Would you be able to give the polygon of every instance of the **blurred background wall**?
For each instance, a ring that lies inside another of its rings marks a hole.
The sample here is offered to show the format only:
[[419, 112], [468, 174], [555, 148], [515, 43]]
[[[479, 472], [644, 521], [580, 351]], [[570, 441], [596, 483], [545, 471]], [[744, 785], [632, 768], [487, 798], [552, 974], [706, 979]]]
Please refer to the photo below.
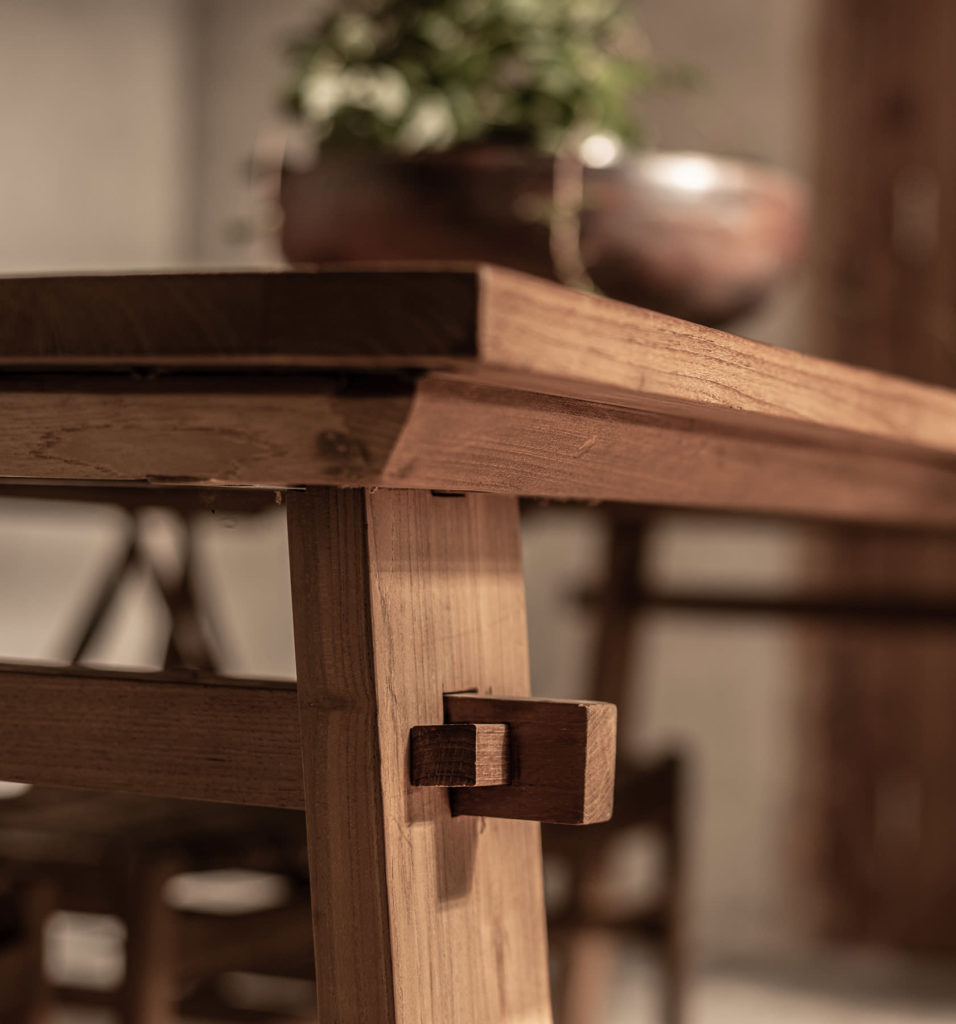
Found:
[[[307, 22], [317, 5], [303, 0], [0, 0], [0, 273], [191, 266], [274, 266], [280, 262], [269, 229], [275, 215], [261, 188], [250, 186], [250, 157], [275, 136], [283, 35]], [[658, 616], [648, 622], [634, 676], [641, 693], [635, 720], [626, 723], [630, 742], [648, 749], [680, 745], [694, 758], [690, 827], [693, 840], [692, 922], [701, 958], [757, 956], [799, 940], [802, 902], [794, 816], [798, 809], [799, 637], [781, 626]], [[648, 101], [643, 108], [654, 145], [753, 156], [804, 172], [808, 166], [807, 111], [812, 0], [644, 0], [643, 21], [658, 53], [699, 69], [698, 89]], [[67, 624], [104, 557], [117, 545], [116, 519], [110, 511], [1, 501], [0, 509], [0, 654], [55, 657]], [[199, 554], [233, 671], [292, 675], [282, 514], [207, 521]], [[574, 695], [585, 680], [589, 621], [570, 596], [596, 574], [599, 541], [594, 521], [578, 510], [556, 508], [531, 520], [526, 539], [534, 680], [540, 694]], [[675, 516], [654, 533], [653, 572], [658, 579], [715, 584], [730, 578], [768, 588], [800, 571], [800, 532], [763, 524], [708, 524]], [[159, 651], [157, 603], [144, 579], [129, 586], [129, 603], [94, 653], [97, 659], [149, 665]], [[798, 280], [738, 331], [776, 344], [800, 345], [803, 292]], [[152, 525], [158, 545], [169, 526], [158, 513]]]

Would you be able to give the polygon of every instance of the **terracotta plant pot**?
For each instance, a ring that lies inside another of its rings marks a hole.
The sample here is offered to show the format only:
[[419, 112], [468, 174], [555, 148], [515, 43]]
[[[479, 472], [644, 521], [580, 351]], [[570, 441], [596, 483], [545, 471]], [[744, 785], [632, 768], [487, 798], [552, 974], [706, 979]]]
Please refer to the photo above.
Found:
[[[593, 281], [607, 295], [707, 324], [722, 323], [751, 309], [799, 256], [804, 242], [804, 188], [787, 174], [753, 163], [690, 153], [655, 153], [626, 157], [608, 169], [585, 169], [579, 252]], [[282, 251], [295, 264], [331, 261], [416, 260], [488, 261], [557, 279], [551, 257], [549, 220], [553, 194], [553, 160], [526, 150], [488, 146], [408, 159], [385, 156], [326, 155], [304, 171], [285, 170], [281, 179]]]

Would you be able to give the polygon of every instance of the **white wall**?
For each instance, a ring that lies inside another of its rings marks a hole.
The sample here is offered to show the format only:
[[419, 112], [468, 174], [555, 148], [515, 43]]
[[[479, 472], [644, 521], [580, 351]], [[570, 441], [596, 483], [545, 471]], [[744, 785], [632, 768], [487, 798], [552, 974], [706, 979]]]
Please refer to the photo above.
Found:
[[0, 272], [18, 272], [179, 264], [190, 257], [188, 224], [193, 186], [188, 170], [191, 158], [191, 65], [189, 47], [184, 45], [192, 16], [187, 0], [4, 0], [0, 5]]
[[[188, 41], [192, 13], [186, 0], [0, 0], [0, 274], [181, 265], [192, 257], [191, 207], [195, 191], [189, 169], [192, 160], [191, 63]], [[118, 513], [93, 506], [71, 508], [0, 499], [0, 650], [5, 657], [60, 657], [98, 573], [104, 569], [120, 541]], [[134, 582], [126, 615], [115, 621], [111, 652], [135, 663], [156, 658], [158, 643], [148, 615], [149, 594]]]
[[[286, 23], [300, 24], [314, 8], [305, 2], [209, 3], [204, 0], [0, 0], [0, 273], [180, 267], [201, 263], [276, 263], [275, 247], [266, 240], [245, 247], [229, 239], [229, 225], [259, 209], [241, 171], [273, 106], [282, 74], [279, 39]], [[96, 580], [119, 550], [122, 526], [113, 510], [92, 506], [59, 507], [0, 498], [0, 655], [61, 658]], [[203, 550], [217, 594], [220, 623], [236, 668], [271, 675], [292, 674], [283, 528], [275, 519], [250, 524], [221, 518], [205, 524]], [[166, 619], [153, 585], [134, 574], [91, 657], [145, 666], [160, 656]], [[270, 593], [259, 607], [230, 599], [252, 574], [264, 584], [246, 586], [247, 593]], [[170, 526], [154, 519], [152, 533], [159, 536]]]
[[219, 266], [276, 264], [281, 261], [274, 235], [276, 222], [275, 195], [268, 182], [257, 181], [249, 175], [252, 158], [276, 158], [280, 152], [285, 134], [279, 99], [288, 78], [283, 51], [290, 34], [312, 24], [322, 3], [309, 0], [203, 0], [200, 31], [202, 86], [196, 98], [199, 123], [198, 181], [202, 198], [197, 219], [201, 259]]

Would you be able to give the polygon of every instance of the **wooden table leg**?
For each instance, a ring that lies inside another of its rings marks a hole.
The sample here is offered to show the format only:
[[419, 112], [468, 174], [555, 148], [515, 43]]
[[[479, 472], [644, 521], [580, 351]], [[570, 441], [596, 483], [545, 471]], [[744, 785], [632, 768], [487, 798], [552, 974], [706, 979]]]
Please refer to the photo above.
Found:
[[450, 816], [447, 790], [410, 787], [408, 743], [411, 726], [443, 722], [443, 693], [474, 688], [481, 693], [524, 695], [530, 691], [517, 500], [494, 495], [454, 496], [407, 491], [321, 489], [288, 495], [290, 553], [320, 1022], [328, 1024], [551, 1024], [539, 824], [512, 820]]

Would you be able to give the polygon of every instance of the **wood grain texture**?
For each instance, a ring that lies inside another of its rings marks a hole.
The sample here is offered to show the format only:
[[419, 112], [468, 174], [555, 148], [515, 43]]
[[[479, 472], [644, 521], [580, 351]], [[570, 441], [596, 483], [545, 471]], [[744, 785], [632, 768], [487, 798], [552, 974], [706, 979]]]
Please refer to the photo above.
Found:
[[444, 791], [410, 786], [408, 744], [412, 726], [443, 722], [443, 680], [465, 681], [482, 693], [528, 693], [529, 683], [516, 502], [491, 496], [445, 497], [389, 490], [366, 492], [321, 490], [289, 494], [289, 535], [313, 898], [320, 1019], [346, 1024], [546, 1024], [550, 1022], [539, 825], [527, 822], [452, 817]]
[[468, 723], [455, 725], [417, 726], [412, 729], [410, 737], [411, 783], [416, 786], [464, 787], [507, 785], [511, 780], [511, 746], [509, 729], [506, 724], [480, 724]]
[[820, 439], [838, 432], [952, 454], [956, 453], [956, 396], [946, 390], [841, 365], [701, 327], [607, 299], [585, 295], [516, 272], [488, 266], [431, 268], [327, 269], [313, 272], [0, 278], [0, 366], [63, 369], [82, 367], [275, 368], [458, 368], [461, 372], [495, 371], [533, 391], [712, 421], [732, 422], [759, 432], [803, 430]]
[[451, 790], [451, 803], [455, 814], [486, 815], [519, 818], [568, 825], [590, 824], [609, 820], [613, 809], [616, 739], [616, 707], [600, 702], [498, 698], [493, 700], [481, 695], [455, 694], [445, 696], [446, 719], [451, 722], [507, 722], [511, 734], [512, 776], [508, 786]]
[[[57, 279], [0, 281], [0, 319], [6, 308], [5, 372], [0, 373], [0, 478], [229, 487], [351, 486], [461, 490], [745, 511], [951, 529], [956, 525], [956, 394], [739, 339], [494, 268], [443, 272], [327, 272], [315, 274]], [[45, 372], [14, 372], [43, 350]], [[190, 357], [178, 331], [196, 341]]]
[[82, 481], [136, 481], [158, 484], [192, 484], [281, 486], [319, 481], [346, 485], [376, 478], [405, 419], [410, 397], [408, 386], [391, 379], [367, 377], [351, 382], [321, 376], [248, 378], [236, 376], [139, 377], [127, 374], [57, 375], [0, 374], [0, 413], [5, 427], [0, 435], [0, 476]]
[[692, 418], [732, 422], [760, 433], [773, 423], [780, 432], [803, 426], [809, 435], [824, 438], [839, 432], [952, 453], [956, 452], [956, 394], [948, 390], [845, 365], [739, 337], [596, 296], [577, 293], [557, 285], [494, 267], [481, 267], [479, 348], [481, 364], [536, 376], [549, 375], [576, 382], [581, 388], [567, 396], [594, 399], [602, 387], [607, 398], [630, 406]]
[[434, 374], [421, 381], [407, 421], [380, 479], [386, 486], [499, 492], [564, 499], [623, 501], [631, 503], [767, 513], [952, 529], [956, 524], [956, 467], [946, 461], [899, 457], [760, 434], [709, 424], [473, 382], [458, 375]]
[[288, 487], [325, 484], [497, 492], [561, 499], [597, 500], [779, 514], [948, 529], [956, 527], [956, 465], [937, 454], [905, 452], [899, 446], [859, 447], [841, 433], [829, 444], [543, 394], [448, 373], [433, 373], [418, 381], [414, 395], [385, 379], [333, 381], [321, 376], [250, 378], [204, 376], [164, 379], [0, 375], [0, 476], [168, 485]]
[[301, 809], [303, 797], [295, 687], [289, 685], [220, 680], [191, 681], [187, 676], [151, 679], [128, 674], [74, 669], [43, 669], [12, 665], [0, 667], [0, 779], [33, 783]]

